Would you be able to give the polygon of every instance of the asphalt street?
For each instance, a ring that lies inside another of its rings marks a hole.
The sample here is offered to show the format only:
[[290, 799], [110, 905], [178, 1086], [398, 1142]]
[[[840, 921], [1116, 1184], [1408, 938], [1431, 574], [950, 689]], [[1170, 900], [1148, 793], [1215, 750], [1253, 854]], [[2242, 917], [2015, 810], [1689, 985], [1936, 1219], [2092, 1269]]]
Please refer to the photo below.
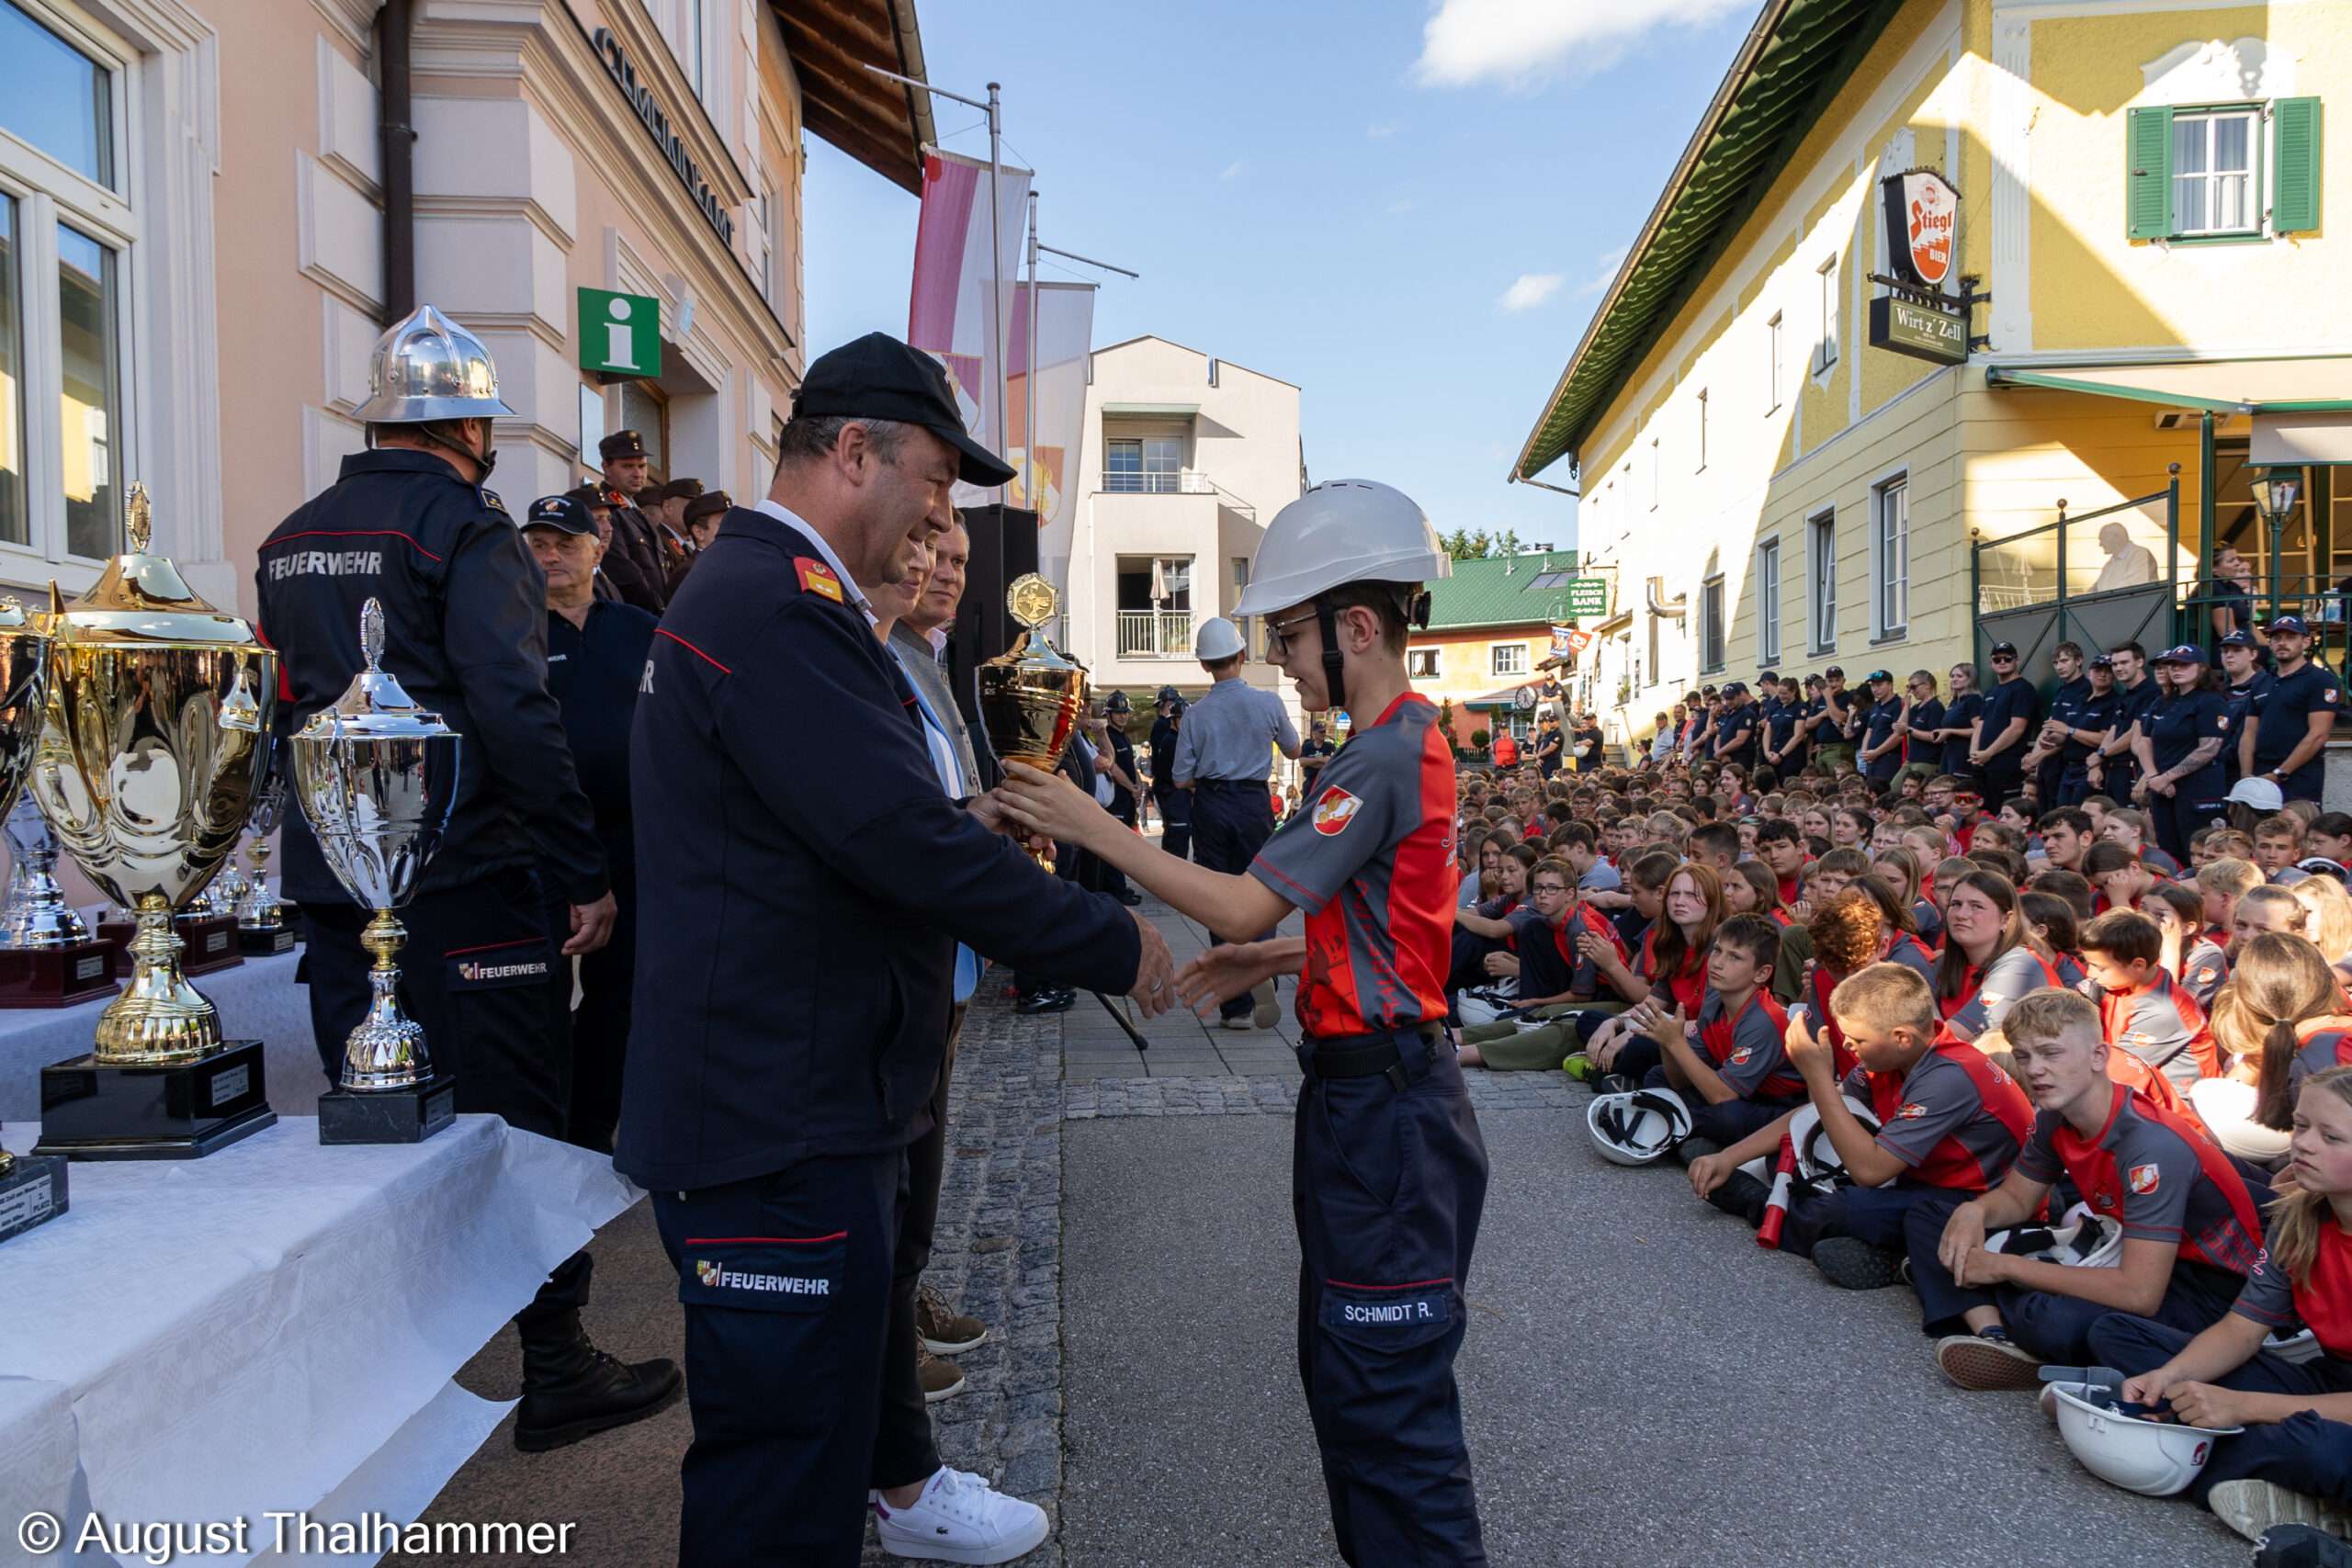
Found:
[[[1804, 1261], [1761, 1251], [1742, 1225], [1693, 1200], [1678, 1171], [1606, 1166], [1563, 1111], [1503, 1111], [1482, 1117], [1494, 1172], [1469, 1295], [1472, 1325], [1460, 1367], [1487, 1547], [1494, 1563], [1728, 1568], [1755, 1564], [1996, 1568], [2063, 1561], [2071, 1568], [2212, 1568], [2246, 1562], [2247, 1547], [2200, 1509], [2113, 1490], [2079, 1469], [2028, 1394], [1964, 1393], [1940, 1380], [1907, 1290], [1856, 1294], [1831, 1288]], [[1293, 1357], [1295, 1256], [1287, 1196], [1290, 1123], [1283, 1116], [1250, 1115], [1072, 1122], [1064, 1127], [1064, 1339], [1067, 1400], [1061, 1545], [1072, 1568], [1304, 1565], [1338, 1562]]]

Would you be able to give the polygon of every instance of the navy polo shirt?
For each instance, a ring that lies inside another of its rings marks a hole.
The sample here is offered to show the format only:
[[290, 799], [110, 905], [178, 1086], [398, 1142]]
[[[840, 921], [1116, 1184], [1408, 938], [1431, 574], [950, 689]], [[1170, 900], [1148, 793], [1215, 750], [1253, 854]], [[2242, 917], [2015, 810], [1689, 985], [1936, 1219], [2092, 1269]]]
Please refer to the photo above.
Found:
[[1997, 683], [1985, 694], [1982, 716], [1982, 748], [1989, 750], [1998, 744], [2001, 735], [2013, 720], [2023, 718], [2025, 727], [2018, 739], [1999, 755], [2020, 758], [2030, 745], [2034, 725], [2041, 709], [2039, 692], [2031, 682], [2020, 676]]
[[639, 607], [616, 601], [595, 601], [582, 626], [551, 609], [548, 614], [548, 687], [556, 699], [580, 784], [593, 804], [599, 828], [626, 826], [630, 817], [629, 739], [636, 705], [655, 632], [656, 617]]
[[[2155, 680], [2144, 674], [2141, 683], [2133, 688], [2119, 689], [2121, 701], [2118, 720], [2118, 732], [2121, 733], [2142, 719], [2158, 701], [2159, 694]], [[2120, 755], [2127, 763], [2132, 758], [2128, 750]]]
[[1984, 710], [1984, 699], [1981, 692], [1973, 691], [1955, 697], [1946, 707], [1941, 728], [1959, 728], [1963, 731], [1961, 736], [1944, 742], [1940, 766], [1947, 774], [1961, 775], [1967, 772], [1968, 732]]
[[1905, 755], [1905, 761], [1934, 762], [1939, 758], [1942, 742], [1930, 739], [1928, 734], [1944, 727], [1947, 722], [1945, 705], [1939, 698], [1930, 697], [1912, 704]]
[[[2144, 723], [2157, 773], [2171, 772], [2203, 740], [2225, 738], [2230, 727], [2227, 698], [2221, 693], [2199, 690], [2161, 701], [2151, 709]], [[2200, 803], [2220, 797], [2225, 788], [2218, 751], [2214, 761], [2178, 781], [2175, 792], [2179, 798]]]
[[[1767, 734], [1772, 748], [1785, 753], [1805, 712], [1804, 705], [1776, 699], [1766, 710]], [[1784, 756], [1783, 762], [1792, 762], [1797, 759]]]
[[1752, 765], [1756, 757], [1756, 733], [1758, 718], [1753, 706], [1726, 709], [1716, 722], [1713, 741], [1718, 744], [1740, 739], [1721, 754], [1720, 761]]
[[[2111, 686], [2105, 694], [2087, 693], [2077, 705], [2072, 717], [2067, 720], [2071, 728], [2077, 730], [2103, 732], [2112, 729], [2120, 719], [2123, 705], [2122, 694]], [[2069, 767], [2086, 763], [2093, 749], [2089, 743], [2069, 739], [2061, 750], [2062, 759]]]
[[2247, 682], [2227, 686], [2223, 694], [2227, 701], [2230, 724], [2224, 749], [2224, 761], [2234, 779], [2238, 770], [2237, 756], [2245, 722], [2254, 702], [2275, 684], [2276, 678], [2267, 670], [2256, 668]]
[[[2254, 758], [2257, 773], [2278, 769], [2308, 731], [2308, 717], [2314, 712], [2340, 712], [2342, 705], [2340, 684], [2334, 672], [2309, 660], [2292, 674], [2278, 673], [2270, 688], [2255, 694], [2248, 712], [2258, 723]], [[2316, 786], [2324, 771], [2324, 756], [2315, 754], [2288, 778]]]
[[[1903, 700], [1898, 694], [1870, 706], [1865, 718], [1864, 743], [1874, 748], [1894, 736], [1903, 711]], [[1865, 764], [1872, 776], [1890, 776], [1900, 768], [1902, 759], [1898, 751], [1890, 751]]]

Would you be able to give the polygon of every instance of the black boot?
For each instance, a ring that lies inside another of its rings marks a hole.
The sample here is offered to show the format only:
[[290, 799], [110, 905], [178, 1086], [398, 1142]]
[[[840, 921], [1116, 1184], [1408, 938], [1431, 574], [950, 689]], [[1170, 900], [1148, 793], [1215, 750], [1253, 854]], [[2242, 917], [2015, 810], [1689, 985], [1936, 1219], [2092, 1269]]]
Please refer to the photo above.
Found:
[[547, 1451], [653, 1415], [675, 1402], [683, 1386], [676, 1364], [665, 1358], [628, 1364], [594, 1346], [580, 1324], [580, 1308], [587, 1299], [588, 1256], [578, 1253], [557, 1269], [537, 1301], [515, 1318], [523, 1352], [523, 1387], [514, 1434], [515, 1447], [528, 1452]]

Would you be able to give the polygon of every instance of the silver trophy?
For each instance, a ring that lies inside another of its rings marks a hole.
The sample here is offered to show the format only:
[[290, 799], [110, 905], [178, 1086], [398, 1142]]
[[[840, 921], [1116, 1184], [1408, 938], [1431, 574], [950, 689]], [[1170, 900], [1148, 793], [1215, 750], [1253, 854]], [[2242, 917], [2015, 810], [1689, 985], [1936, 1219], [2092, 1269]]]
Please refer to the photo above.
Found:
[[86, 941], [90, 935], [80, 915], [68, 905], [54, 873], [61, 848], [29, 791], [21, 794], [4, 822], [13, 866], [10, 897], [0, 942], [12, 950], [52, 948]]
[[283, 775], [276, 775], [258, 797], [247, 824], [251, 834], [245, 853], [251, 870], [233, 906], [243, 941], [249, 952], [260, 949], [281, 951], [291, 945], [290, 933], [285, 924], [281, 903], [268, 882], [266, 865], [271, 851], [270, 840], [283, 820], [287, 792]]
[[371, 598], [361, 611], [361, 641], [366, 664], [336, 703], [314, 715], [290, 742], [295, 792], [327, 863], [355, 901], [374, 912], [359, 941], [373, 956], [368, 1012], [346, 1038], [338, 1087], [319, 1102], [322, 1143], [414, 1142], [446, 1125], [452, 1112], [454, 1085], [433, 1073], [424, 1031], [399, 1008], [397, 953], [407, 935], [392, 911], [409, 901], [438, 845], [450, 812], [458, 780], [461, 738], [435, 714], [421, 709], [380, 663], [385, 630], [380, 605]]

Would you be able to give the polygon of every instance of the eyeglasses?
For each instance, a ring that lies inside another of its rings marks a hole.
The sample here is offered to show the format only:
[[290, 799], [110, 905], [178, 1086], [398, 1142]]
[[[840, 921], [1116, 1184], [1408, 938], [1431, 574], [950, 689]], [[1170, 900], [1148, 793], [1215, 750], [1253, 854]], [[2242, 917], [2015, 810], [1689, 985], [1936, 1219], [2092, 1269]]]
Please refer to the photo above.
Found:
[[1309, 611], [1285, 623], [1278, 623], [1270, 619], [1264, 623], [1264, 637], [1267, 658], [1271, 660], [1279, 660], [1286, 656], [1289, 645], [1294, 639], [1296, 630], [1313, 622], [1317, 617], [1317, 612]]
[[2018, 661], [2015, 655], [1994, 655], [1990, 661], [1996, 665], [2007, 664], [2013, 664]]
[[1567, 891], [1566, 887], [1561, 885], [1538, 883], [1532, 889], [1534, 896], [1540, 897], [1550, 896], [1565, 896]]

